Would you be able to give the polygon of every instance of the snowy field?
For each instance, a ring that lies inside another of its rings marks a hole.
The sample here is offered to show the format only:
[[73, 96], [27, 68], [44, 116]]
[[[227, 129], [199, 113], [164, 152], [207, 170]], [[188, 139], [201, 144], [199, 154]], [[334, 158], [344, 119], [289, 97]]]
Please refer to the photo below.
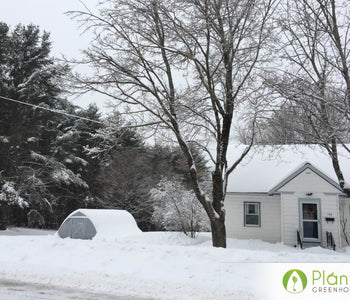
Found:
[[164, 232], [151, 232], [118, 239], [104, 239], [84, 240], [60, 239], [51, 231], [14, 228], [0, 233], [0, 299], [69, 299], [68, 294], [75, 299], [219, 299], [261, 299], [265, 298], [252, 288], [249, 276], [261, 262], [350, 262], [350, 249], [335, 252], [317, 247], [303, 250], [278, 244], [271, 244], [255, 240], [244, 240], [228, 239], [228, 249], [215, 249], [211, 247], [210, 235], [203, 233], [193, 240], [180, 233]]

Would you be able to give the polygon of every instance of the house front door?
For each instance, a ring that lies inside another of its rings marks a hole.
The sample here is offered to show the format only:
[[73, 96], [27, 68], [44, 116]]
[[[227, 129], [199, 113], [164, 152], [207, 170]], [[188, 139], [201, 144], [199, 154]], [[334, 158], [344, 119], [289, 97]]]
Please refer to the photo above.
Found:
[[302, 199], [304, 200], [300, 200], [300, 222], [302, 241], [312, 243], [321, 243], [321, 232], [320, 219], [321, 221], [320, 212], [320, 202], [318, 199], [312, 200], [306, 200]]

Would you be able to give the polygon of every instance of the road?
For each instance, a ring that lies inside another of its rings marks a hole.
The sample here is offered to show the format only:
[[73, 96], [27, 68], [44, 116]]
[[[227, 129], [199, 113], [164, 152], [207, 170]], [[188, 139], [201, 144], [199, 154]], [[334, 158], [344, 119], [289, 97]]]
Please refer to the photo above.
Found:
[[69, 300], [67, 299], [82, 300], [150, 300], [153, 298], [142, 298], [130, 296], [110, 294], [106, 293], [100, 293], [90, 292], [85, 290], [81, 290], [72, 288], [61, 288], [54, 286], [50, 286], [38, 284], [34, 284], [26, 283], [18, 281], [14, 281], [4, 280], [0, 279], [0, 299], [3, 300], [11, 299], [12, 300]]

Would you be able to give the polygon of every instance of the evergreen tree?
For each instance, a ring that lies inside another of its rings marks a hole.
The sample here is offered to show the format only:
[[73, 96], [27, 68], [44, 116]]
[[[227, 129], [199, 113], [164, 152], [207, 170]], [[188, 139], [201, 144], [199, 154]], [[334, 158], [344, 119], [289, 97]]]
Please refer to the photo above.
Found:
[[[0, 23], [0, 61], [1, 65], [0, 90], [0, 95], [32, 104], [45, 106], [50, 108], [54, 108], [59, 100], [58, 96], [60, 92], [59, 81], [65, 71], [65, 67], [54, 64], [53, 59], [49, 57], [50, 47], [49, 35], [47, 32], [41, 33], [38, 26], [31, 25], [25, 26], [18, 24], [12, 32], [6, 24]], [[0, 135], [3, 141], [7, 141], [6, 145], [2, 143], [0, 151], [3, 158], [0, 166], [7, 176], [13, 176], [16, 171], [18, 162], [24, 161], [32, 149], [39, 147], [43, 150], [49, 151], [47, 146], [50, 142], [47, 134], [44, 140], [39, 138], [43, 130], [47, 130], [51, 126], [52, 113], [1, 99], [0, 102]]]
[[[56, 227], [71, 210], [85, 205], [84, 200], [88, 199], [91, 205], [92, 198], [88, 191], [89, 187], [84, 178], [87, 177], [88, 163], [84, 150], [91, 133], [97, 128], [98, 124], [64, 115], [0, 99], [0, 170], [1, 178], [0, 187], [9, 186], [29, 205], [23, 209], [17, 211], [15, 201], [10, 202], [4, 193], [0, 193], [0, 203], [13, 204], [13, 209], [1, 209], [8, 212], [2, 218], [21, 224], [26, 222], [26, 214], [29, 209], [33, 209], [31, 216], [36, 215], [45, 220], [45, 226]], [[100, 118], [97, 108], [92, 106], [86, 110], [78, 108], [67, 101], [61, 98], [61, 81], [67, 70], [65, 66], [57, 65], [50, 56], [51, 45], [48, 32], [41, 33], [39, 27], [32, 25], [24, 26], [19, 24], [11, 32], [6, 24], [0, 22], [0, 96], [6, 97], [39, 106], [97, 120]]]

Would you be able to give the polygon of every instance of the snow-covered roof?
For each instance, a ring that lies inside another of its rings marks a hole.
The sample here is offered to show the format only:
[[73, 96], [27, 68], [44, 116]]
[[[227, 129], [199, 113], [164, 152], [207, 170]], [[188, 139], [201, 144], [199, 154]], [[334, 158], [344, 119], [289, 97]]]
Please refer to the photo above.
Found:
[[[251, 151], [237, 167], [232, 173], [229, 178], [227, 192], [266, 193], [296, 171], [299, 168], [307, 163], [309, 163], [337, 183], [338, 181], [335, 173], [333, 169], [332, 162], [327, 153], [319, 147], [315, 146], [311, 147], [306, 145], [288, 146], [277, 147], [269, 146], [255, 146]], [[346, 150], [339, 146], [339, 158], [341, 167], [346, 181], [350, 182], [350, 155], [346, 154]], [[229, 147], [227, 156], [228, 162], [232, 164], [241, 154], [246, 146], [238, 145], [233, 145]]]
[[118, 237], [137, 234], [142, 232], [140, 231], [134, 218], [130, 213], [125, 210], [105, 209], [78, 209], [70, 214], [66, 219], [66, 220], [74, 215], [78, 215], [82, 214], [88, 218], [89, 218], [95, 227], [96, 231], [96, 237], [100, 238], [111, 237]]

